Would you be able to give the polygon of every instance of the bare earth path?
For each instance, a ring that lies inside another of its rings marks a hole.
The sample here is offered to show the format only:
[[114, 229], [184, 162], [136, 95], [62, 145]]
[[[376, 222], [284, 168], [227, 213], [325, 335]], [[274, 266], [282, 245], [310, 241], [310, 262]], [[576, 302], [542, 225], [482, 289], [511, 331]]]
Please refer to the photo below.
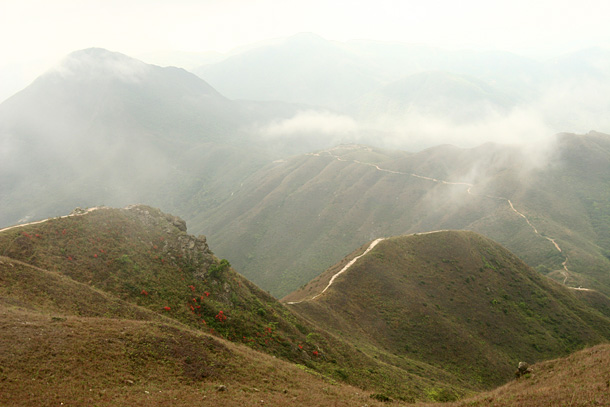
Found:
[[[349, 160], [334, 154], [333, 149], [329, 149], [320, 152], [309, 154], [318, 157], [325, 153], [339, 161], [346, 162], [351, 162], [372, 167], [379, 171], [394, 174], [405, 175], [445, 185], [462, 185], [467, 187], [467, 193], [474, 196], [482, 196], [472, 192], [472, 188], [476, 185], [464, 182], [452, 182], [438, 179], [417, 174], [386, 169], [382, 168], [375, 164], [363, 162], [356, 160]], [[481, 195], [487, 198], [501, 200], [506, 202], [511, 210], [520, 217], [524, 219], [536, 235], [549, 241], [554, 247], [565, 259], [562, 263], [564, 279], [563, 284], [565, 285], [569, 277], [570, 272], [567, 266], [568, 261], [568, 257], [554, 239], [542, 235], [527, 217], [527, 216], [517, 210], [510, 199], [503, 197], [498, 197], [487, 195]], [[339, 272], [340, 274], [343, 270]]]
[[[386, 238], [378, 238], [372, 242], [366, 250], [360, 255], [354, 258], [347, 264], [338, 272], [332, 276], [329, 282], [325, 288], [318, 294], [311, 298], [312, 300], [318, 297], [328, 290], [328, 289], [333, 283], [338, 276], [346, 271], [350, 267], [359, 259], [364, 256], [372, 250], [377, 244]], [[300, 300], [302, 301], [291, 302], [287, 302], [288, 305], [297, 304], [307, 300]]]
[[44, 223], [52, 219], [58, 219], [77, 216], [81, 216], [96, 210], [103, 208], [104, 207], [91, 207], [93, 208], [79, 210], [78, 208], [74, 211], [71, 214], [59, 217], [45, 219], [28, 223], [19, 224], [1, 229], [0, 228], [0, 232], [8, 231], [9, 230], [22, 227], [31, 225]]

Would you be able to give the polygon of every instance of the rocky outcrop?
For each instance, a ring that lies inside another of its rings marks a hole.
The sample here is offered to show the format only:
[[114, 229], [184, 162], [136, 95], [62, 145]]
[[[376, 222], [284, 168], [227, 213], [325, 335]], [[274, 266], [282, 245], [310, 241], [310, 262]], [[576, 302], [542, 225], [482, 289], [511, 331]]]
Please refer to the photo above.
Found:
[[205, 235], [194, 236], [186, 233], [187, 229], [186, 222], [180, 217], [165, 213], [158, 209], [144, 205], [132, 205], [123, 209], [136, 216], [139, 221], [148, 226], [163, 229], [171, 238], [164, 239], [161, 251], [170, 261], [177, 264], [179, 258], [181, 264], [186, 264], [195, 277], [200, 278], [205, 278], [208, 269], [214, 262], [214, 257], [207, 244]]
[[533, 371], [529, 364], [525, 362], [519, 362], [517, 371], [515, 373], [516, 378], [519, 378], [527, 374], [531, 374]]

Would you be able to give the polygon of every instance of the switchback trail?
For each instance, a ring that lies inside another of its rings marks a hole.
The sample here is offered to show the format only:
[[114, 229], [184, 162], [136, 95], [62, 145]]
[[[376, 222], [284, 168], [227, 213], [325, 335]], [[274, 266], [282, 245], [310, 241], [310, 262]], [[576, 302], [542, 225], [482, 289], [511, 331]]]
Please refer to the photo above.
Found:
[[568, 261], [568, 257], [555, 240], [549, 237], [542, 235], [527, 217], [521, 212], [517, 210], [511, 200], [507, 198], [488, 195], [481, 195], [472, 192], [472, 188], [476, 185], [465, 182], [452, 182], [425, 176], [419, 174], [392, 170], [381, 168], [376, 164], [363, 162], [356, 160], [349, 160], [334, 154], [333, 149], [329, 149], [316, 153], [311, 153], [310, 155], [319, 157], [325, 153], [339, 161], [346, 162], [351, 162], [362, 165], [373, 167], [378, 171], [409, 176], [445, 185], [461, 185], [467, 187], [467, 193], [473, 196], [482, 196], [491, 199], [501, 200], [506, 202], [512, 212], [523, 218], [532, 230], [538, 237], [543, 238], [553, 244], [554, 248], [564, 257], [564, 261], [562, 263], [564, 279], [563, 284], [565, 285], [569, 277], [570, 272], [567, 266]]

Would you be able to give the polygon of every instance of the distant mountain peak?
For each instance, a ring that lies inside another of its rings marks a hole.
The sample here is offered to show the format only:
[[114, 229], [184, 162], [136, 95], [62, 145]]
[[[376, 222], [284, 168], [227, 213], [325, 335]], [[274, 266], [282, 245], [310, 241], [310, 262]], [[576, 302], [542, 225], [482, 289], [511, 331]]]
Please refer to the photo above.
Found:
[[89, 48], [70, 53], [55, 67], [49, 72], [65, 78], [77, 77], [83, 79], [97, 78], [101, 76], [110, 76], [118, 79], [124, 82], [139, 82], [151, 70], [151, 65], [117, 52], [113, 52], [102, 48]]

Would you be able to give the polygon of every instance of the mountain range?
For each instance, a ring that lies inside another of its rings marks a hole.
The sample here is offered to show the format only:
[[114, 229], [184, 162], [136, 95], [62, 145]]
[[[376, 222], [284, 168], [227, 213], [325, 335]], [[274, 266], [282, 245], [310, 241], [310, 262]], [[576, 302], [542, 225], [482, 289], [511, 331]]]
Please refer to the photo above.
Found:
[[[475, 53], [362, 41], [336, 43], [307, 33], [221, 58], [194, 71], [146, 64], [122, 54], [95, 48], [77, 51], [0, 106], [0, 231], [0, 316], [4, 330], [0, 360], [0, 404], [191, 404], [204, 398], [218, 404], [261, 403], [331, 405], [461, 401], [454, 405], [508, 405], [515, 400], [535, 406], [559, 399], [607, 401], [607, 386], [594, 377], [605, 375], [610, 309], [610, 140], [607, 113], [610, 103], [610, 53], [589, 49], [541, 63], [503, 52]], [[511, 380], [519, 362], [539, 363], [521, 379], [495, 391], [490, 390]], [[569, 395], [559, 388], [567, 373], [582, 386]], [[48, 368], [38, 366], [43, 355], [49, 355]]]
[[373, 238], [442, 229], [469, 229], [490, 236], [516, 253], [531, 266], [571, 286], [595, 287], [608, 295], [608, 212], [604, 208], [610, 171], [610, 137], [598, 132], [581, 136], [566, 134], [556, 136], [552, 148], [544, 152], [489, 144], [470, 149], [441, 146], [414, 153], [387, 151], [359, 145], [342, 146], [312, 154], [296, 156], [281, 163], [272, 164], [249, 177], [247, 181], [223, 206], [195, 218], [194, 225], [201, 225], [222, 255], [230, 257], [246, 276], [279, 296], [285, 295], [313, 278], [357, 246]]

